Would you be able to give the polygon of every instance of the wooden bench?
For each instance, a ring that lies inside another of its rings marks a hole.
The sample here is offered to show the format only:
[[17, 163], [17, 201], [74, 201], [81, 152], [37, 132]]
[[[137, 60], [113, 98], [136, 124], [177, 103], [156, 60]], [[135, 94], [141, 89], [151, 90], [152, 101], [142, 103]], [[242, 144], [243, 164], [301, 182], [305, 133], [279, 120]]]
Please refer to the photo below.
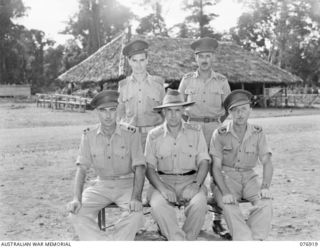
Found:
[[83, 97], [70, 95], [56, 94], [36, 94], [37, 98], [36, 102], [38, 108], [38, 106], [43, 107], [47, 107], [53, 109], [57, 109], [70, 110], [72, 111], [77, 110], [80, 112], [85, 112], [87, 104], [88, 103], [90, 102], [90, 99]]

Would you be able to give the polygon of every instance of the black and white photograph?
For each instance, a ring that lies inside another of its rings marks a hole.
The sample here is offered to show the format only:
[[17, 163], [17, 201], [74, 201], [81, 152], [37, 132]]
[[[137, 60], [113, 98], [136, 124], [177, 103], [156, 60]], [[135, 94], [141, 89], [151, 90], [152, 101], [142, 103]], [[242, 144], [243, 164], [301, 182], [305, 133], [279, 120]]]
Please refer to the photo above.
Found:
[[[188, 245], [266, 247], [283, 242], [284, 247], [318, 247], [320, 239], [320, 0], [0, 0], [0, 246], [5, 247], [38, 246], [87, 247], [83, 241], [133, 241], [122, 245], [148, 244], [139, 241], [196, 241], [202, 243], [175, 243], [180, 246]], [[99, 242], [96, 247], [118, 244]]]

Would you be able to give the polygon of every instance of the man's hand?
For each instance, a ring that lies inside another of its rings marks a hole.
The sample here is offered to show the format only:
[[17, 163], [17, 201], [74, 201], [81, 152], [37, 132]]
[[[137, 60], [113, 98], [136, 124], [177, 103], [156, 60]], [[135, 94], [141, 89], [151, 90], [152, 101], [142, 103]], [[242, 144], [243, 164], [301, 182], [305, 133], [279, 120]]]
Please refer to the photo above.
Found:
[[261, 198], [264, 199], [271, 199], [272, 197], [270, 190], [266, 188], [262, 188], [264, 189], [261, 189]]
[[200, 189], [199, 185], [195, 184], [197, 183], [193, 183], [188, 185], [183, 189], [182, 196], [182, 200], [186, 201], [190, 201], [199, 191]]
[[222, 196], [222, 200], [224, 204], [235, 204], [237, 202], [235, 197], [231, 194], [227, 194]]
[[160, 192], [164, 198], [168, 201], [172, 203], [176, 203], [177, 202], [177, 198], [175, 190], [170, 186], [166, 184], [163, 183], [164, 185], [163, 189], [160, 190]]
[[129, 207], [130, 211], [135, 212], [143, 211], [142, 210], [143, 208], [142, 203], [141, 201], [134, 199], [132, 199], [129, 204]]
[[79, 200], [75, 199], [74, 200], [68, 203], [67, 206], [67, 211], [72, 213], [74, 214], [78, 214], [78, 213], [80, 210], [82, 206], [81, 202]]

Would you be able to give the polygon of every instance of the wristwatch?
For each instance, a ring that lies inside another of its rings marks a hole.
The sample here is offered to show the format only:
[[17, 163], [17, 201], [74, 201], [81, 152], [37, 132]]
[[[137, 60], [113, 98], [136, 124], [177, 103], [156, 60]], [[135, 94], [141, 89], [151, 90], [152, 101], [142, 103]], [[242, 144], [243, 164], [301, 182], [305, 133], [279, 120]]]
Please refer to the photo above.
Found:
[[197, 180], [194, 180], [193, 183], [195, 183], [200, 189], [202, 185], [200, 182], [199, 184]]

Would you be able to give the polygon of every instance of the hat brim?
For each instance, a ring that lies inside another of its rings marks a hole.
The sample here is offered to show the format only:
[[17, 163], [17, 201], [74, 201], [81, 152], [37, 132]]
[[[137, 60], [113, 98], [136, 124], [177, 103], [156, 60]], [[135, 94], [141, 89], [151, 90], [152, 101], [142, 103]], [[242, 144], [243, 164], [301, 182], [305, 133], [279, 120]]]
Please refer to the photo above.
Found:
[[244, 101], [240, 101], [230, 105], [228, 109], [229, 110], [233, 108], [234, 107], [241, 106], [242, 105], [249, 104], [252, 102], [249, 100], [242, 100]]
[[153, 108], [155, 110], [160, 110], [164, 108], [173, 107], [181, 106], [185, 107], [190, 106], [196, 103], [194, 102], [186, 102], [182, 103], [171, 103], [158, 106]]
[[117, 107], [119, 103], [117, 102], [110, 102], [108, 103], [103, 103], [94, 107], [95, 106], [90, 105], [95, 109], [102, 108], [106, 108]]

